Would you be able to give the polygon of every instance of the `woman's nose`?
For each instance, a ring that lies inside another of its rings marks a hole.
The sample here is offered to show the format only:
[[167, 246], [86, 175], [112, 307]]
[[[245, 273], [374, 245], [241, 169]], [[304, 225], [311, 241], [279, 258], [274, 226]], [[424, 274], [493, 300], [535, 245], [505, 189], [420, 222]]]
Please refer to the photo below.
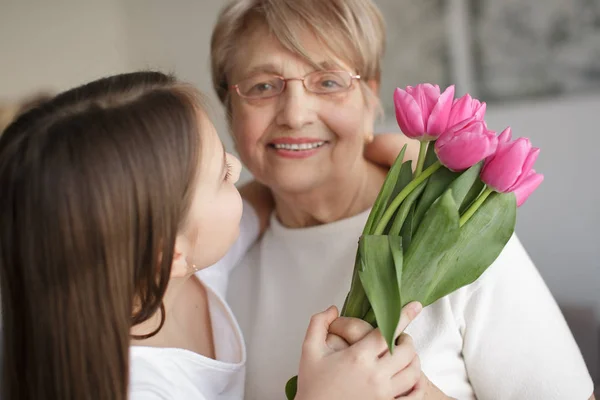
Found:
[[301, 80], [289, 80], [284, 91], [279, 97], [277, 120], [278, 125], [287, 127], [294, 130], [299, 129], [313, 122], [316, 115], [314, 108], [314, 99], [312, 94], [307, 92]]

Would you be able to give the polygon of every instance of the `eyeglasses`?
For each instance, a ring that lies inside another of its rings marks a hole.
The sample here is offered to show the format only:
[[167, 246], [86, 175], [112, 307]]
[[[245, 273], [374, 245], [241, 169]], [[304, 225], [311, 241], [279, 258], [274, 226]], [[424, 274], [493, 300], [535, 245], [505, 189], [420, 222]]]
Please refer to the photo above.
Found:
[[301, 81], [308, 92], [319, 94], [332, 94], [346, 91], [351, 88], [353, 81], [360, 79], [360, 75], [354, 75], [347, 71], [315, 71], [306, 75], [302, 78], [286, 78], [273, 74], [264, 73], [242, 80], [237, 84], [230, 86], [235, 89], [240, 97], [248, 99], [265, 99], [274, 97], [280, 95], [285, 90], [287, 81], [297, 80]]

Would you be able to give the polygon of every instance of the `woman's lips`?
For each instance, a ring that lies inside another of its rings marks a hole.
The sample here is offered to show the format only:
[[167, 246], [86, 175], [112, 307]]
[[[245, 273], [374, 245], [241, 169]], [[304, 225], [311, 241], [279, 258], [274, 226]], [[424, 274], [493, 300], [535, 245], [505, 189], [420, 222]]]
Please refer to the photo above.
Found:
[[326, 145], [328, 142], [324, 140], [313, 138], [295, 138], [288, 137], [284, 138], [278, 138], [269, 143], [269, 147], [279, 156], [286, 158], [307, 158], [317, 153], [319, 149]]

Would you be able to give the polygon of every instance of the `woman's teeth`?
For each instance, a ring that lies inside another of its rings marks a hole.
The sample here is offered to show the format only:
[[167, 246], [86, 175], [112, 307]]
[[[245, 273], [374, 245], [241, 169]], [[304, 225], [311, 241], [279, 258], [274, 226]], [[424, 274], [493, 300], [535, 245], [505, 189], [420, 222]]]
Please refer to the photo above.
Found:
[[315, 149], [320, 147], [324, 145], [326, 141], [323, 141], [319, 142], [310, 143], [294, 144], [273, 144], [274, 149], [279, 149], [295, 151], [299, 151]]

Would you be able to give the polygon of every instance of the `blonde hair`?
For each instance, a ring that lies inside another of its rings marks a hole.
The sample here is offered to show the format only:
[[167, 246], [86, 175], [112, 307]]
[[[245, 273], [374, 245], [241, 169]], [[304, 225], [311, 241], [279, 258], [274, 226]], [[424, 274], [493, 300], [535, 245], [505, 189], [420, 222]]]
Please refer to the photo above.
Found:
[[316, 63], [311, 58], [301, 44], [300, 35], [307, 31], [312, 32], [328, 51], [353, 67], [360, 74], [363, 83], [371, 80], [380, 81], [381, 62], [385, 47], [385, 27], [383, 18], [379, 10], [371, 0], [233, 0], [221, 11], [211, 39], [211, 62], [213, 86], [221, 102], [227, 106], [230, 81], [226, 78], [230, 72], [240, 40], [258, 26], [265, 26], [272, 35], [288, 50], [300, 56], [316, 67]]

